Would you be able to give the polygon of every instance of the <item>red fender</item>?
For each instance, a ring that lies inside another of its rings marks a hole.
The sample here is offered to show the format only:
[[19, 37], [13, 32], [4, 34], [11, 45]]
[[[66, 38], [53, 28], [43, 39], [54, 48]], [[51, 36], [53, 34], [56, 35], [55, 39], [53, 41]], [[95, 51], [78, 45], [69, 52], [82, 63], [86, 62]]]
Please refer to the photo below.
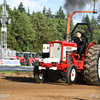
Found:
[[89, 46], [96, 45], [97, 45], [97, 43], [93, 41], [91, 42], [90, 43], [87, 48], [85, 52], [85, 57], [87, 55], [88, 49], [91, 47]]

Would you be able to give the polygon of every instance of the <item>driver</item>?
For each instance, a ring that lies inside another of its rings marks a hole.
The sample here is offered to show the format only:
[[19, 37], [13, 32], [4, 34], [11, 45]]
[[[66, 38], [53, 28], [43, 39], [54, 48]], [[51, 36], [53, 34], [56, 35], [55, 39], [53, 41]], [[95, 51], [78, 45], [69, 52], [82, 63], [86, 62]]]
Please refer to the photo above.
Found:
[[82, 34], [80, 31], [77, 31], [76, 34], [77, 37], [75, 38], [74, 42], [77, 43], [78, 47], [77, 48], [77, 54], [81, 55], [80, 56], [81, 59], [82, 54], [83, 54], [86, 47], [86, 42], [87, 42], [85, 34], [83, 37]]

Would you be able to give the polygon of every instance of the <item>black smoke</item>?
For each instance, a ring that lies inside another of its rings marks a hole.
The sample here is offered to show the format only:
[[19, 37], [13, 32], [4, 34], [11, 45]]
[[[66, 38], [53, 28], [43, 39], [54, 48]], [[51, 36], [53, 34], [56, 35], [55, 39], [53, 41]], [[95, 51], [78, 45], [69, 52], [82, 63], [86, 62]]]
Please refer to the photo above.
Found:
[[92, 0], [65, 0], [65, 3], [64, 8], [67, 10], [72, 11], [70, 12], [77, 10], [83, 10], [86, 6], [86, 4], [92, 4], [90, 3], [94, 1]]

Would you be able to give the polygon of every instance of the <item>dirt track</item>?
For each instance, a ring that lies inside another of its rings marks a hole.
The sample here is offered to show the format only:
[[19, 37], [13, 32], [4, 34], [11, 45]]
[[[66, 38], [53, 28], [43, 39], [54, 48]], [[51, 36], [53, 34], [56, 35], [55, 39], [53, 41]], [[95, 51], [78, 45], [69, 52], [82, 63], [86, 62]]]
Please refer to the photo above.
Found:
[[[68, 85], [67, 83], [53, 83], [49, 82], [40, 84], [37, 84], [34, 79], [32, 73], [26, 73], [22, 74], [18, 73], [20, 74], [16, 73], [18, 74], [12, 75], [0, 74], [0, 100], [100, 100], [100, 95], [97, 94], [100, 94], [100, 86], [93, 86], [89, 85], [81, 84]], [[93, 98], [89, 97], [92, 95], [93, 96]], [[95, 97], [98, 95], [98, 98]], [[9, 98], [6, 97], [10, 96], [9, 97]], [[95, 94], [93, 95], [91, 94]], [[3, 94], [3, 98], [2, 96]]]

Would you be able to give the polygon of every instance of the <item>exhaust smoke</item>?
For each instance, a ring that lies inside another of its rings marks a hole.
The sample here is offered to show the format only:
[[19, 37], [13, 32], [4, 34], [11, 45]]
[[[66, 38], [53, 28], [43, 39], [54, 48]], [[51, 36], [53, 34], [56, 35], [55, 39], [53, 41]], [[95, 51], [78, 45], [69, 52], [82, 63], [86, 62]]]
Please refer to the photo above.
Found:
[[65, 4], [64, 7], [66, 10], [70, 10], [72, 12], [76, 10], [83, 10], [86, 6], [88, 4], [92, 4], [90, 3], [94, 1], [92, 0], [65, 0]]

